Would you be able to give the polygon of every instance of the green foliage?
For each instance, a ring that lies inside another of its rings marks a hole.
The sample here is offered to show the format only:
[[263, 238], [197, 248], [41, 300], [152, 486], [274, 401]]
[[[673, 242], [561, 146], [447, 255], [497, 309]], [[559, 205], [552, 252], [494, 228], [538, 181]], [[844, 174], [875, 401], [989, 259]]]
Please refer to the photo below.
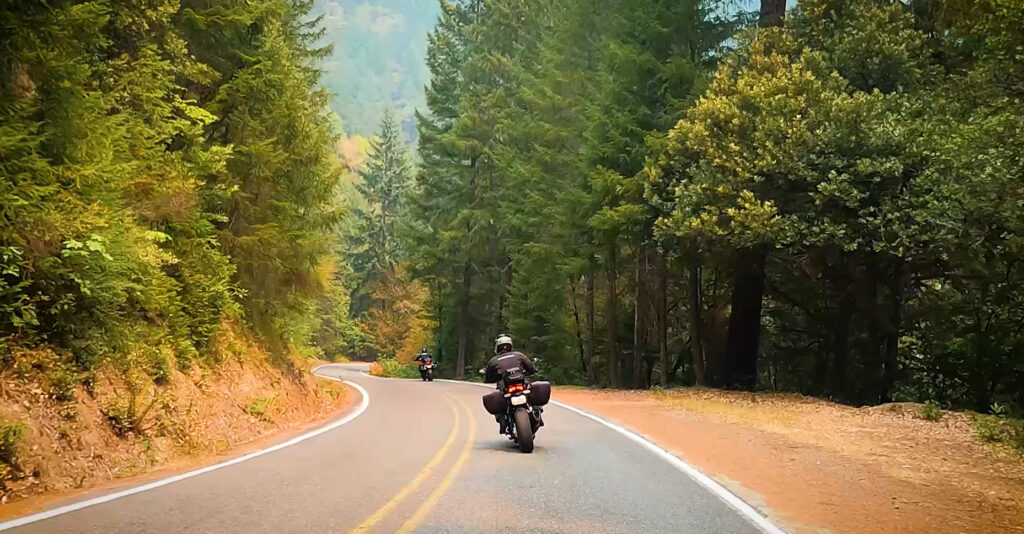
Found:
[[243, 409], [248, 415], [261, 419], [267, 419], [267, 410], [272, 405], [276, 398], [272, 396], [270, 397], [261, 397], [254, 399], [247, 404]]
[[1014, 448], [1024, 454], [1024, 420], [1014, 419], [1008, 419], [995, 415], [976, 414], [974, 418], [974, 426], [975, 434], [982, 442], [1005, 445]]
[[582, 353], [587, 320], [586, 279], [594, 280], [612, 252], [629, 254], [648, 241], [655, 212], [643, 198], [645, 184], [637, 176], [645, 161], [647, 138], [670, 128], [703, 86], [706, 72], [717, 60], [741, 18], [721, 16], [717, 2], [674, 2], [647, 0], [641, 2], [560, 0], [553, 2], [468, 1], [443, 3], [443, 14], [430, 37], [427, 58], [432, 80], [427, 89], [428, 112], [419, 119], [419, 154], [422, 161], [403, 234], [412, 273], [430, 286], [439, 353], [457, 355], [441, 359], [443, 365], [455, 364], [458, 375], [486, 360], [491, 338], [500, 331], [511, 331], [523, 351], [551, 359], [551, 371], [570, 381], [579, 381], [599, 359]]
[[663, 382], [714, 382], [737, 366], [733, 309], [753, 251], [765, 256], [758, 349], [761, 384], [861, 404], [903, 399], [986, 410], [994, 401], [1018, 411], [1024, 403], [1020, 356], [1024, 341], [1021, 194], [1024, 107], [1021, 12], [1004, 1], [952, 2], [939, 11], [926, 2], [808, 0], [786, 14], [784, 25], [753, 27], [754, 19], [726, 1], [446, 1], [426, 51], [431, 80], [419, 126], [420, 167], [401, 231], [412, 273], [429, 287], [440, 362], [460, 374], [486, 360], [492, 335], [510, 330], [524, 352], [550, 360], [549, 373], [597, 384], [650, 386], [656, 371]]
[[278, 0], [220, 2], [160, 0], [143, 4], [102, 1], [59, 2], [0, 8], [7, 31], [0, 39], [0, 174], [0, 335], [14, 346], [49, 346], [73, 356], [76, 370], [54, 369], [55, 396], [66, 400], [74, 393], [75, 371], [88, 371], [107, 362], [122, 370], [139, 364], [158, 383], [167, 379], [174, 364], [215, 364], [209, 342], [229, 317], [244, 316], [280, 355], [289, 344], [311, 353], [312, 342], [332, 343], [339, 329], [319, 330], [321, 314], [337, 312], [337, 306], [322, 307], [320, 297], [340, 282], [322, 265], [334, 254], [339, 172], [326, 93], [318, 87], [316, 64], [326, 52], [313, 46], [319, 31], [306, 3]]
[[921, 418], [930, 421], [939, 421], [942, 417], [942, 410], [937, 404], [931, 401], [928, 401], [921, 405], [919, 411]]
[[396, 233], [397, 220], [402, 216], [407, 192], [411, 183], [411, 163], [406, 149], [401, 142], [401, 135], [392, 110], [387, 109], [381, 123], [378, 135], [372, 142], [364, 167], [358, 172], [363, 181], [357, 186], [366, 206], [356, 210], [355, 219], [347, 241], [351, 244], [348, 254], [352, 268], [357, 274], [350, 313], [354, 318], [361, 318], [371, 311], [394, 308], [398, 303], [378, 298], [379, 285], [393, 285], [396, 280], [394, 274], [403, 254]]
[[377, 360], [371, 367], [370, 372], [373, 376], [403, 378], [420, 378], [418, 367], [415, 365], [400, 362], [390, 357], [385, 357]]
[[[765, 353], [790, 386], [859, 403], [875, 403], [900, 397], [984, 408], [995, 398], [1020, 404], [1018, 374], [1008, 373], [1020, 350], [1020, 306], [1010, 304], [1020, 284], [1017, 271], [1019, 219], [1002, 196], [1019, 189], [1020, 161], [1009, 154], [1022, 142], [1019, 130], [1008, 127], [1020, 117], [1020, 89], [994, 82], [994, 71], [1013, 72], [1006, 52], [1021, 36], [1000, 26], [1002, 16], [983, 6], [938, 14], [901, 4], [862, 1], [839, 4], [824, 0], [801, 3], [781, 30], [764, 29], [741, 37], [737, 50], [723, 62], [709, 88], [658, 148], [658, 160], [648, 167], [648, 197], [665, 211], [657, 226], [665, 235], [701, 242], [707, 249], [764, 246], [770, 250]], [[950, 29], [946, 34], [923, 30], [937, 25]], [[980, 38], [990, 52], [977, 54]]]
[[15, 465], [17, 445], [27, 427], [24, 423], [0, 421], [0, 462], [11, 466]]

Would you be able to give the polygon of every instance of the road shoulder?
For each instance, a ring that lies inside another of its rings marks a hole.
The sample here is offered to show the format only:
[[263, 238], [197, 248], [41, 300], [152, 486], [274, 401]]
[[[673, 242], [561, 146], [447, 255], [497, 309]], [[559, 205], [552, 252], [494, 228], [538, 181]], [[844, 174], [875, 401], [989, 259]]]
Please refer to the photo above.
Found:
[[264, 450], [304, 435], [347, 416], [358, 407], [362, 398], [359, 392], [348, 386], [326, 377], [319, 376], [313, 380], [325, 391], [330, 391], [329, 401], [323, 401], [317, 410], [297, 412], [294, 417], [277, 419], [273, 425], [266, 425], [262, 432], [256, 435], [239, 436], [226, 447], [214, 450], [200, 450], [193, 454], [178, 455], [141, 473], [99, 482], [88, 487], [75, 489], [62, 488], [40, 493], [0, 506], [0, 521], [9, 520], [133, 488], [194, 471], [203, 469]]
[[874, 409], [860, 409], [784, 396], [770, 396], [751, 400], [751, 395], [687, 390], [665, 393], [557, 388], [555, 399], [608, 419], [647, 438], [700, 469], [791, 532], [819, 532], [822, 528], [834, 532], [1023, 532], [1024, 467], [1020, 459], [1002, 455], [981, 444], [971, 443], [969, 432], [949, 422], [944, 426]]

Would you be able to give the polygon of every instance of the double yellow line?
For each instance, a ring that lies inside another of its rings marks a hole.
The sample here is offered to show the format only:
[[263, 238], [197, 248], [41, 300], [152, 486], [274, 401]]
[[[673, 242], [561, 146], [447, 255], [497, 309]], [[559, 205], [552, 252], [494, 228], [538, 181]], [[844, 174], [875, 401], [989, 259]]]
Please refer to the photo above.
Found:
[[[453, 427], [446, 440], [436, 455], [393, 497], [356, 527], [349, 531], [350, 534], [366, 532], [383, 519], [403, 500], [415, 491], [430, 474], [443, 460], [454, 443], [461, 426], [461, 417], [452, 402], [446, 395], [445, 399], [452, 411], [455, 421]], [[460, 404], [469, 422], [469, 430], [460, 454], [451, 468], [434, 490], [427, 497], [409, 519], [395, 531], [402, 534], [410, 532], [419, 525], [448, 489], [468, 459], [476, 431], [476, 421], [461, 402]]]

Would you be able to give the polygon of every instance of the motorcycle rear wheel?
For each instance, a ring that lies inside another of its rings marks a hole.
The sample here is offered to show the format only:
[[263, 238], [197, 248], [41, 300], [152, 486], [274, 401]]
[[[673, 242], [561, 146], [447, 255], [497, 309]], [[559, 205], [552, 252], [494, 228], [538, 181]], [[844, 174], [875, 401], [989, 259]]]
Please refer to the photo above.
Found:
[[532, 428], [529, 414], [527, 408], [519, 407], [514, 411], [514, 418], [518, 440], [518, 445], [521, 452], [526, 453], [531, 453], [534, 448], [534, 434]]

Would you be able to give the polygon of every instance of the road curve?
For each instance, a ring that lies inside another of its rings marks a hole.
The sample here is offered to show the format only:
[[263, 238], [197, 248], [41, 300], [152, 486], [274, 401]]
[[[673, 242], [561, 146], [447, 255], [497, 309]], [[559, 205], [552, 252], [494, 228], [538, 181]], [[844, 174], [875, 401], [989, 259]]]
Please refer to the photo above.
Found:
[[15, 533], [92, 532], [98, 533], [179, 532], [311, 533], [330, 532], [501, 532], [616, 533], [661, 532], [754, 533], [762, 529], [664, 459], [604, 425], [560, 407], [549, 406], [532, 455], [521, 454], [497, 430], [496, 422], [481, 407], [482, 388], [459, 383], [380, 379], [361, 374], [359, 365], [332, 365], [319, 368], [318, 374], [357, 383], [367, 391], [369, 404], [361, 415], [338, 427], [264, 455], [169, 484], [10, 529]]

